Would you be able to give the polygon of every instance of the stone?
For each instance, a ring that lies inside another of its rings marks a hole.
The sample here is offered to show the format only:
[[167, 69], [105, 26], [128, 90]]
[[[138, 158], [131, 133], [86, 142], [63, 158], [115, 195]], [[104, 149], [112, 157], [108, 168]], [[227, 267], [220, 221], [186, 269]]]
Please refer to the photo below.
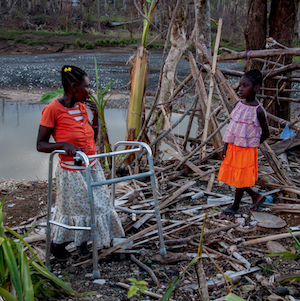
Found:
[[278, 253], [286, 251], [285, 247], [281, 244], [278, 242], [274, 241], [270, 241], [266, 243], [268, 250], [273, 253]]
[[267, 300], [270, 301], [286, 301], [285, 299], [280, 296], [275, 294], [270, 294], [272, 295], [268, 296]]
[[105, 279], [95, 279], [93, 282], [94, 284], [103, 285], [107, 282], [106, 281]]
[[279, 286], [275, 288], [273, 292], [273, 293], [278, 295], [281, 296], [289, 295], [289, 291], [288, 289], [284, 287]]
[[300, 293], [298, 289], [293, 286], [289, 287], [288, 286], [289, 294], [290, 295], [295, 297], [299, 297], [300, 295]]

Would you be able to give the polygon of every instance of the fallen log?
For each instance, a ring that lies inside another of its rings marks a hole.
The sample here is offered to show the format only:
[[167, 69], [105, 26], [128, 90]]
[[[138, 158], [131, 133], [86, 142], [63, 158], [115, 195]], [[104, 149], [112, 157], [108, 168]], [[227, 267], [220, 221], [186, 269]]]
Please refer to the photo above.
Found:
[[225, 53], [218, 55], [218, 59], [217, 60], [218, 62], [228, 60], [246, 59], [253, 58], [271, 57], [275, 56], [284, 55], [300, 55], [300, 48], [290, 48], [288, 49], [275, 49], [257, 50], [253, 50], [240, 52], [232, 53]]

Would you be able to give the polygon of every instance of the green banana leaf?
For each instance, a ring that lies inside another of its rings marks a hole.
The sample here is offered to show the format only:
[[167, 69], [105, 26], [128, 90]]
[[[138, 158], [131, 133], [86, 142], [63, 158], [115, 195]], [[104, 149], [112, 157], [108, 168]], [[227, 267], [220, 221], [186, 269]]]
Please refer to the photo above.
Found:
[[55, 91], [48, 92], [42, 95], [42, 97], [39, 102], [47, 102], [55, 98], [60, 95], [64, 94], [64, 90], [62, 87], [61, 89], [53, 90]]
[[2, 244], [3, 249], [4, 253], [4, 257], [8, 267], [10, 274], [10, 278], [15, 289], [18, 297], [19, 301], [23, 301], [24, 299], [23, 298], [22, 285], [20, 276], [16, 260], [12, 247], [8, 239], [5, 239]]
[[0, 287], [0, 296], [4, 298], [5, 300], [10, 301], [18, 301], [18, 299], [16, 298], [6, 290], [4, 288]]

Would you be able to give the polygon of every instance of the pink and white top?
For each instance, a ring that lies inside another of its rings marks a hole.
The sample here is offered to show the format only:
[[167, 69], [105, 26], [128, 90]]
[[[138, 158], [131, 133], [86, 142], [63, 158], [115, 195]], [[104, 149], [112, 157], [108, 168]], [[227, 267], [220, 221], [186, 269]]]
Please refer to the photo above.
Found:
[[232, 119], [226, 130], [225, 134], [223, 138], [223, 142], [228, 143], [232, 143], [237, 146], [244, 147], [258, 147], [260, 143], [260, 139], [262, 134], [262, 130], [259, 122], [257, 116], [257, 110], [262, 104], [255, 106], [246, 105], [239, 101], [233, 110], [230, 115]]

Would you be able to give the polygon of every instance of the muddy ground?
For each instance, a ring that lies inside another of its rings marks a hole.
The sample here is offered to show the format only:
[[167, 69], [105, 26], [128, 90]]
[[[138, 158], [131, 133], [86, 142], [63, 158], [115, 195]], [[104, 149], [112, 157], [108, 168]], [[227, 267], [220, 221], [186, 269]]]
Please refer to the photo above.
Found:
[[[72, 258], [64, 263], [58, 262], [53, 258], [51, 262], [54, 273], [67, 282], [78, 292], [84, 292], [95, 291], [94, 295], [82, 298], [69, 297], [64, 300], [127, 300], [127, 290], [115, 285], [119, 282], [129, 284], [128, 277], [134, 277], [139, 280], [147, 280], [150, 290], [158, 294], [163, 294], [171, 281], [184, 269], [191, 259], [183, 255], [176, 255], [178, 251], [182, 254], [198, 252], [195, 244], [178, 246], [174, 249], [170, 245], [168, 251], [171, 259], [161, 263], [157, 258], [158, 250], [156, 242], [141, 248], [136, 256], [153, 270], [159, 281], [158, 286], [153, 282], [148, 273], [131, 261], [128, 254], [112, 254], [99, 261], [100, 277], [105, 281], [104, 285], [96, 284], [91, 276], [92, 269], [91, 265], [84, 265], [74, 268], [72, 264], [80, 262], [75, 250], [72, 254]], [[259, 272], [248, 274], [246, 278], [242, 276], [232, 287], [232, 291], [248, 300], [266, 300], [273, 293], [282, 294], [280, 293], [292, 295], [295, 299], [300, 298], [300, 286], [298, 282], [281, 284], [278, 280], [295, 273], [300, 274], [300, 266], [298, 262], [282, 260], [275, 266], [275, 258], [266, 257], [267, 248], [265, 242], [248, 247], [236, 249], [250, 262], [252, 267], [257, 266], [261, 268]], [[0, 201], [7, 195], [3, 210], [6, 214], [5, 225], [16, 229], [17, 226], [31, 224], [35, 217], [39, 217], [38, 221], [45, 221], [48, 185], [46, 181], [7, 181], [0, 184]], [[251, 225], [252, 220], [249, 207], [243, 206], [240, 211], [246, 221], [241, 230], [237, 228], [223, 233], [221, 232], [204, 239], [204, 245], [217, 251], [221, 249], [218, 242], [223, 241], [232, 246], [246, 240], [281, 233], [286, 233], [286, 227], [279, 229], [271, 229]], [[197, 283], [195, 268], [191, 267], [179, 283], [172, 300], [196, 300], [197, 291], [190, 286]], [[286, 214], [276, 214], [285, 220], [288, 226], [294, 226], [300, 224], [300, 214]], [[215, 277], [219, 272], [207, 257], [203, 262], [207, 279]], [[222, 286], [209, 289], [211, 300], [220, 298], [228, 293], [226, 287]], [[216, 260], [223, 271], [234, 270], [230, 264], [230, 260], [217, 256]], [[290, 237], [277, 241], [288, 250], [293, 250], [295, 245]], [[230, 195], [234, 194], [228, 185], [215, 187], [214, 192]], [[124, 228], [129, 223], [131, 218], [121, 213]], [[211, 220], [207, 223], [206, 230], [214, 229], [217, 225]], [[177, 203], [177, 207], [190, 205], [190, 201], [186, 199]], [[206, 197], [195, 201], [192, 205], [206, 204]], [[198, 181], [197, 186], [204, 190], [208, 183]], [[184, 236], [189, 236], [198, 233], [185, 230]], [[178, 218], [178, 216], [170, 213], [165, 218]], [[41, 249], [45, 248], [45, 242], [39, 242], [38, 245]], [[158, 299], [145, 296], [141, 300], [156, 300]], [[131, 231], [126, 235], [132, 235], [137, 231]], [[294, 299], [269, 299], [273, 300], [296, 300]], [[22, 229], [18, 229], [18, 233], [24, 233]]]

